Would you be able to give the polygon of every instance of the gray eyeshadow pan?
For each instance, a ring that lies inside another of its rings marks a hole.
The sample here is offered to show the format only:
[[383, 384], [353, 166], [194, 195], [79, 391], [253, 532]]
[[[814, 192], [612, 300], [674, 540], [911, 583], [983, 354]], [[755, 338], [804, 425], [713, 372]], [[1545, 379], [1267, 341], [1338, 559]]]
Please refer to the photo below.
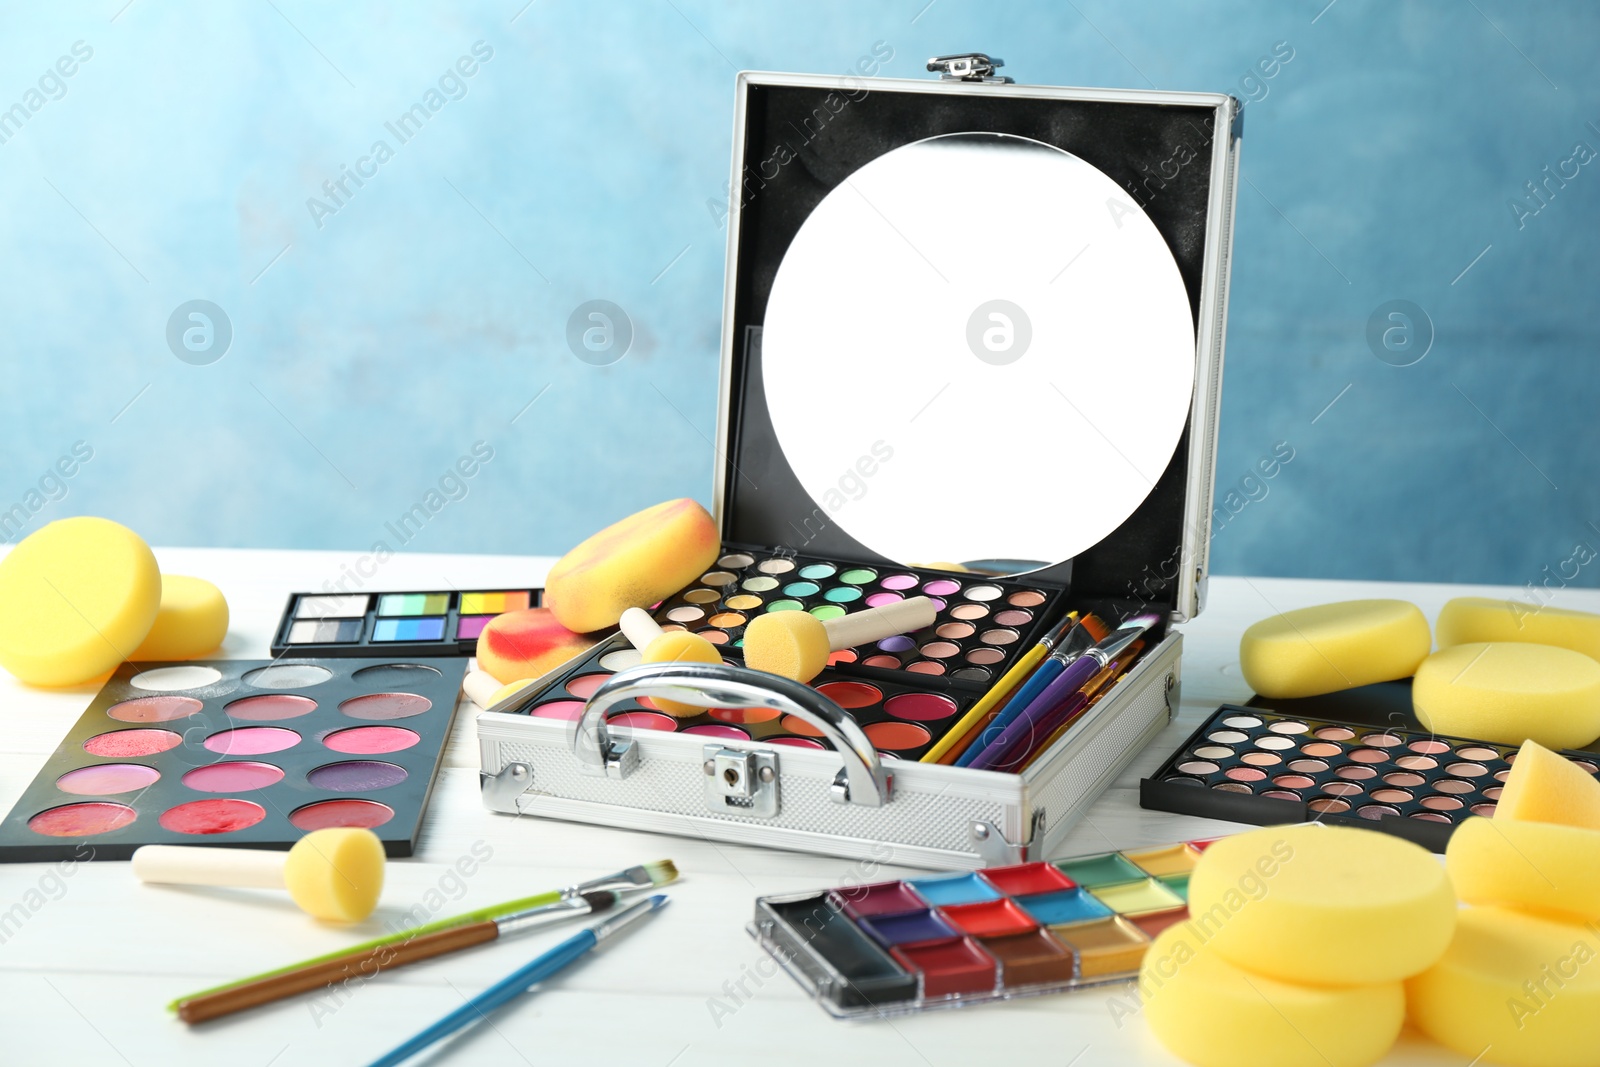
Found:
[[288, 640], [288, 644], [321, 644], [354, 643], [359, 641], [364, 620], [356, 619], [298, 620], [291, 625]]

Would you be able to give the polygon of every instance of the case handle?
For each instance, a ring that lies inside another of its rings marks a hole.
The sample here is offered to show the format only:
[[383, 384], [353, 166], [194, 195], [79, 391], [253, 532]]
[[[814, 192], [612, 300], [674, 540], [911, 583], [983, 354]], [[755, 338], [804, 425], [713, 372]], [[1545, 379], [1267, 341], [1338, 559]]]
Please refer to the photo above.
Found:
[[880, 808], [890, 799], [891, 781], [874, 748], [854, 719], [817, 690], [789, 679], [735, 665], [678, 662], [646, 664], [624, 669], [602, 684], [589, 699], [576, 727], [571, 745], [584, 773], [623, 779], [639, 766], [637, 742], [619, 737], [606, 724], [605, 713], [621, 701], [642, 696], [663, 698], [699, 707], [761, 707], [796, 716], [810, 724], [841, 756], [844, 764], [829, 793], [836, 802]]

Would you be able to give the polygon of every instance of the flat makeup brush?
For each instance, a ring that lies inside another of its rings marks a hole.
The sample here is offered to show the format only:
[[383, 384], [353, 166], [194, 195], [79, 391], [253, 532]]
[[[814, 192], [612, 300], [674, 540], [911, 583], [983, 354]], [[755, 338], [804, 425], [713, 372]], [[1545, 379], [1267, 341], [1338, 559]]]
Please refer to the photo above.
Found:
[[202, 990], [169, 1003], [168, 1010], [176, 1012], [182, 1001], [196, 998], [345, 957], [351, 954], [401, 942], [464, 924], [491, 919], [537, 907], [568, 901], [588, 893], [609, 890], [624, 893], [656, 888], [670, 883], [678, 877], [677, 868], [671, 860], [660, 860], [631, 867], [619, 872], [560, 889], [480, 908], [374, 938], [346, 948]]
[[351, 951], [324, 962], [309, 964], [294, 970], [178, 1001], [177, 1016], [186, 1023], [196, 1024], [340, 982], [373, 977], [376, 973], [493, 941], [572, 918], [607, 913], [621, 898], [613, 889], [582, 893], [576, 898], [524, 909], [494, 918], [452, 926], [445, 929], [364, 950]]

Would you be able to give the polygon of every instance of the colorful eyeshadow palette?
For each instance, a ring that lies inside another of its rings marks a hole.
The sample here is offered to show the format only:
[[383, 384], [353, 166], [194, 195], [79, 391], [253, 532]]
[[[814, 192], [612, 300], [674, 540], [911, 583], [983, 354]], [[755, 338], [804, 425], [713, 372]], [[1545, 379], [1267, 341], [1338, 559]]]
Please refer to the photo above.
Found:
[[1206, 842], [1190, 842], [1152, 848], [835, 889], [828, 892], [758, 898], [749, 931], [832, 1015], [840, 1018], [893, 1015], [1066, 990], [1135, 978], [1149, 943], [1161, 930], [1188, 919], [1187, 880]]
[[0, 863], [79, 858], [123, 860], [144, 844], [199, 844], [286, 850], [308, 831], [334, 826], [373, 828], [390, 856], [411, 856], [451, 728], [465, 660], [421, 664], [382, 659], [278, 659], [122, 664], [111, 677], [0, 826]]
[[[977, 700], [977, 694], [928, 692], [924, 686], [894, 680], [848, 678], [834, 668], [827, 668], [810, 684], [852, 715], [883, 757], [916, 760]], [[810, 723], [766, 708], [713, 708], [697, 716], [678, 718], [660, 712], [646, 699], [620, 702], [607, 713], [607, 722], [632, 729], [664, 731], [727, 740], [753, 740], [781, 746], [820, 749], [826, 746]], [[612, 636], [547, 680], [515, 710], [535, 718], [570, 721], [580, 718], [587, 700], [612, 674], [640, 663], [641, 655], [620, 635]]]
[[658, 606], [656, 618], [663, 628], [688, 629], [737, 653], [746, 623], [763, 612], [806, 611], [823, 620], [921, 595], [929, 596], [940, 610], [934, 624], [926, 629], [834, 654], [833, 662], [866, 669], [863, 673], [888, 672], [947, 678], [983, 687], [998, 679], [1019, 655], [1038, 641], [1045, 624], [1057, 615], [1063, 591], [1056, 586], [969, 574], [849, 563], [768, 551], [747, 546], [728, 545], [713, 567], [694, 584]]
[[[1140, 782], [1142, 807], [1261, 825], [1315, 820], [1375, 827], [1442, 853], [1455, 827], [1469, 817], [1492, 815], [1516, 754], [1515, 747], [1412, 730], [1283, 715], [1261, 709], [1224, 705], [1200, 727], [1153, 776]], [[1593, 753], [1565, 752], [1568, 759], [1590, 774], [1600, 774], [1600, 760]]]
[[292, 593], [270, 647], [274, 656], [471, 656], [475, 653], [478, 636], [491, 619], [505, 612], [539, 606], [542, 590], [537, 588], [491, 590], [357, 593]]

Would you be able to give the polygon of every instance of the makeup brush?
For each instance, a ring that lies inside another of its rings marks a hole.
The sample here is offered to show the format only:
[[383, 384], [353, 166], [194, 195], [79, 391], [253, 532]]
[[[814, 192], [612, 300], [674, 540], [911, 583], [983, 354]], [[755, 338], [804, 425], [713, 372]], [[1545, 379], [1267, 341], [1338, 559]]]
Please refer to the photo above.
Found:
[[997, 738], [1069, 664], [1081, 656], [1108, 632], [1096, 615], [1087, 614], [1061, 638], [1055, 651], [1043, 661], [1019, 691], [1012, 697], [955, 762], [955, 766], [969, 766], [979, 753]]
[[676, 866], [671, 860], [660, 860], [631, 867], [619, 872], [560, 889], [484, 907], [371, 939], [346, 948], [202, 990], [168, 1003], [168, 1010], [175, 1011], [183, 1000], [192, 999], [345, 957], [350, 954], [397, 943], [464, 924], [496, 918], [528, 909], [574, 899], [588, 893], [610, 890], [625, 894], [645, 889], [657, 888], [672, 882], [679, 876]]
[[991, 769], [1017, 740], [1037, 728], [1044, 718], [1085, 686], [1133, 642], [1160, 621], [1158, 615], [1148, 614], [1126, 620], [1107, 638], [1085, 651], [1062, 670], [995, 740], [991, 742], [966, 765], [975, 769]]
[[634, 904], [611, 917], [580, 932], [477, 995], [413, 1037], [372, 1062], [368, 1067], [395, 1067], [438, 1041], [516, 999], [531, 987], [550, 978], [575, 962], [608, 938], [666, 905], [669, 899], [663, 894], [657, 894]]
[[980, 700], [974, 707], [947, 731], [944, 737], [918, 761], [928, 763], [952, 762], [959, 757], [959, 752], [948, 761], [942, 759], [965, 740], [969, 740], [974, 731], [981, 731], [996, 716], [991, 713], [1010, 692], [1051, 653], [1079, 619], [1078, 612], [1071, 612], [1063, 620], [1022, 656]]
[[621, 897], [614, 890], [603, 890], [481, 921], [466, 923], [373, 948], [348, 952], [339, 957], [212, 993], [188, 998], [177, 1003], [178, 1018], [193, 1025], [333, 984], [372, 977], [375, 973], [489, 942], [568, 919], [609, 911]]

